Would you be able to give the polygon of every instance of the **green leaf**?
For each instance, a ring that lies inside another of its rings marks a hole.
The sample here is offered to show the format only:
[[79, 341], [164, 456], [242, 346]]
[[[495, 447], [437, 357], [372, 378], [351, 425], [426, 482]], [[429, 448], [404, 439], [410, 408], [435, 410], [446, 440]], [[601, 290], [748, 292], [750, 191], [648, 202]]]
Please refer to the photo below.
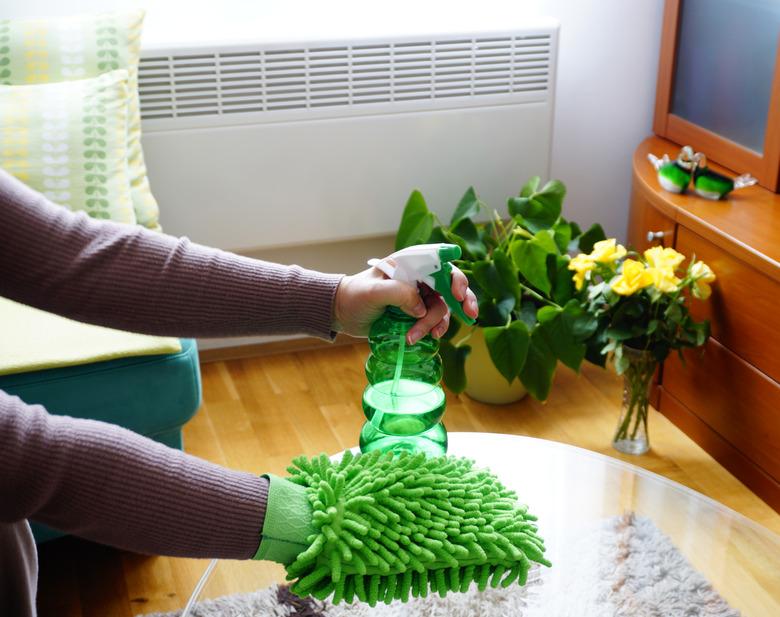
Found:
[[621, 341], [628, 340], [636, 336], [632, 328], [611, 326], [606, 331], [608, 338], [612, 339], [616, 341]]
[[570, 224], [560, 220], [553, 228], [555, 242], [560, 253], [564, 255], [567, 251], [572, 238], [572, 228]]
[[703, 321], [703, 322], [696, 324], [696, 345], [699, 346], [703, 345], [708, 339], [710, 335], [710, 322], [707, 320]]
[[618, 375], [622, 375], [628, 368], [630, 363], [629, 358], [623, 354], [623, 349], [622, 345], [617, 345], [615, 348], [613, 361], [616, 372]]
[[583, 253], [590, 253], [592, 250], [595, 243], [606, 239], [606, 236], [602, 227], [598, 224], [594, 224], [585, 232], [580, 235], [577, 249]]
[[559, 304], [564, 305], [575, 295], [576, 291], [572, 277], [572, 272], [568, 268], [569, 260], [563, 257], [550, 255], [548, 258], [548, 271], [549, 277], [552, 282], [552, 287], [551, 294], [554, 301]]
[[446, 386], [453, 392], [457, 394], [461, 393], [465, 388], [466, 384], [465, 367], [465, 362], [466, 358], [471, 351], [471, 347], [466, 345], [455, 347], [450, 341], [441, 341], [439, 349], [443, 364], [443, 380]]
[[601, 351], [601, 353], [606, 354], [615, 351], [617, 347], [621, 345], [621, 342], [611, 338], [607, 338], [606, 342]]
[[534, 233], [542, 229], [550, 229], [560, 217], [563, 199], [566, 191], [564, 186], [560, 181], [554, 180], [547, 183], [540, 191], [535, 191], [529, 195], [524, 194], [526, 187], [520, 197], [509, 198], [508, 205], [509, 213], [513, 216], [519, 215], [525, 227]]
[[560, 308], [549, 306], [544, 306], [538, 310], [537, 314], [537, 318], [540, 324], [550, 321], [554, 319], [560, 314], [561, 310]]
[[507, 282], [500, 272], [495, 262], [490, 260], [483, 260], [472, 263], [472, 274], [480, 287], [483, 290], [493, 299], [500, 300], [510, 297], [514, 299], [519, 297], [513, 290], [511, 286], [511, 282]]
[[551, 180], [543, 187], [541, 191], [535, 192], [532, 198], [536, 201], [544, 205], [545, 209], [550, 217], [555, 213], [551, 226], [560, 216], [562, 208], [562, 204], [566, 194], [566, 188], [564, 184], [558, 180]]
[[540, 331], [540, 336], [544, 337], [548, 347], [561, 362], [573, 370], [578, 371], [585, 354], [586, 348], [585, 344], [577, 341], [573, 335], [571, 322], [563, 311], [558, 310], [553, 318], [544, 320], [540, 319], [540, 323], [537, 329]]
[[486, 299], [479, 304], [479, 309], [478, 324], [483, 327], [498, 326], [504, 326], [509, 322], [510, 314], [515, 305], [515, 299], [510, 296], [500, 300]]
[[543, 401], [548, 397], [557, 363], [556, 356], [548, 346], [545, 336], [538, 327], [532, 332], [525, 363], [519, 375], [522, 382], [530, 394], [539, 401]]
[[510, 291], [515, 298], [516, 302], [519, 302], [521, 297], [521, 290], [518, 278], [518, 271], [512, 261], [503, 250], [497, 248], [493, 251], [492, 256], [496, 270], [505, 287]]
[[418, 190], [414, 190], [411, 194], [404, 209], [395, 241], [395, 251], [406, 247], [427, 242], [432, 232], [435, 219], [434, 215], [429, 210], [422, 195]]
[[537, 321], [537, 307], [533, 301], [529, 300], [526, 300], [522, 302], [519, 315], [519, 319], [525, 323], [530, 332], [532, 330], [536, 327]]
[[530, 241], [521, 241], [513, 243], [511, 250], [512, 258], [520, 272], [529, 283], [540, 290], [545, 294], [549, 294], [551, 286], [547, 274], [546, 259], [548, 254], [544, 249]]
[[535, 234], [531, 241], [543, 248], [548, 253], [556, 255], [559, 253], [558, 247], [555, 241], [553, 230], [541, 230]]
[[429, 237], [424, 243], [449, 243], [450, 239], [445, 235], [445, 231], [441, 228], [443, 227], [436, 225], [438, 226], [434, 227]]
[[531, 240], [517, 241], [512, 245], [511, 255], [515, 265], [529, 283], [544, 293], [549, 295], [551, 288], [551, 283], [548, 275], [547, 260], [548, 254], [557, 254], [557, 248], [552, 237], [548, 232], [543, 230], [537, 233]]
[[458, 244], [464, 251], [464, 257], [472, 259], [484, 259], [487, 255], [487, 249], [483, 241], [475, 224], [468, 218], [463, 218], [456, 226], [445, 233], [451, 242]]
[[519, 194], [520, 197], [529, 197], [538, 190], [541, 179], [539, 176], [534, 176], [528, 180], [525, 185], [523, 185]]
[[679, 322], [681, 320], [683, 311], [680, 305], [676, 303], [671, 303], [668, 307], [664, 312], [667, 319], [675, 322]]
[[570, 300], [563, 308], [564, 317], [567, 321], [573, 337], [576, 341], [584, 341], [590, 338], [595, 333], [598, 328], [598, 320], [592, 315], [576, 300]]
[[490, 357], [498, 370], [510, 384], [519, 374], [525, 363], [530, 339], [530, 335], [524, 323], [515, 320], [509, 326], [484, 328], [483, 332]]
[[450, 225], [452, 227], [456, 226], [462, 219], [470, 218], [478, 214], [481, 206], [481, 203], [477, 197], [473, 187], [469, 187], [461, 199], [452, 217]]

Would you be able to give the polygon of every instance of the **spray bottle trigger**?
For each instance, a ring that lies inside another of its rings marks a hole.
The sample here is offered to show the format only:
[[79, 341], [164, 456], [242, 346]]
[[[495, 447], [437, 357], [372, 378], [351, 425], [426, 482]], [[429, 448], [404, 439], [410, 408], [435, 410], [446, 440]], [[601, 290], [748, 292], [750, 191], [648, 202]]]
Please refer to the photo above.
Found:
[[434, 290], [440, 294], [450, 309], [452, 313], [467, 325], [474, 325], [475, 319], [468, 316], [464, 311], [460, 302], [453, 295], [451, 289], [451, 275], [452, 265], [447, 262], [443, 262], [441, 269], [431, 275], [435, 283]]
[[386, 260], [382, 259], [373, 258], [368, 260], [367, 264], [378, 269], [390, 278], [394, 278], [396, 268], [392, 265]]

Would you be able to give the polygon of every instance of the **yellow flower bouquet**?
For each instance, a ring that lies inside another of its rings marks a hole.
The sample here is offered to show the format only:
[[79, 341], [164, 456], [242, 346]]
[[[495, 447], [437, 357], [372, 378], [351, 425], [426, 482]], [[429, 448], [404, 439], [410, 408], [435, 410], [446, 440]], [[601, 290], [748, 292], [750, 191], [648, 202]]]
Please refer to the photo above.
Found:
[[599, 351], [603, 357], [611, 353], [617, 373], [624, 376], [624, 394], [623, 409], [613, 441], [615, 448], [626, 453], [641, 454], [649, 449], [647, 430], [648, 390], [658, 364], [664, 361], [670, 352], [704, 345], [709, 335], [708, 321], [697, 322], [691, 317], [687, 304], [690, 297], [706, 300], [711, 294], [710, 284], [715, 281], [715, 275], [706, 264], [694, 258], [683, 268], [686, 257], [673, 249], [658, 246], [647, 249], [641, 254], [628, 251], [613, 238], [595, 243], [591, 252], [573, 257], [568, 266], [584, 309], [594, 321], [588, 347]]

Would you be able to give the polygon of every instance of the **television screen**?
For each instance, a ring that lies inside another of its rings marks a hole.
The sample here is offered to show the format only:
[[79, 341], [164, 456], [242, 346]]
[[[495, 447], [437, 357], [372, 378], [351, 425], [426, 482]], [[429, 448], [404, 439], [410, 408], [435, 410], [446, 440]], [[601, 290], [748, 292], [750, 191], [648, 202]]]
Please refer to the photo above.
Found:
[[763, 151], [773, 74], [780, 29], [780, 0], [683, 0], [681, 6], [671, 107], [671, 112], [695, 124], [759, 153]]

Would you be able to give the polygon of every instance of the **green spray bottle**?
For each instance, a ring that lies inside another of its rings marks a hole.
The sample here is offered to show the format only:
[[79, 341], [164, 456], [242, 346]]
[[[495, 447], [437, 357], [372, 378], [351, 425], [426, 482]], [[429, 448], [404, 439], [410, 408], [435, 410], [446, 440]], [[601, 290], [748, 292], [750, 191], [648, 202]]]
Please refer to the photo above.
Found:
[[[372, 451], [421, 452], [433, 456], [444, 455], [447, 449], [447, 432], [441, 420], [446, 404], [445, 394], [440, 384], [442, 376], [442, 362], [438, 353], [439, 342], [430, 335], [425, 336], [413, 345], [406, 344], [406, 333], [417, 320], [392, 305], [373, 323], [369, 335], [371, 354], [366, 362], [365, 371], [369, 383], [364, 392], [362, 404], [366, 420], [360, 435], [360, 448], [363, 453]], [[371, 259], [368, 263], [382, 271], [390, 278], [414, 285], [425, 284], [442, 296], [453, 314], [466, 323], [473, 324], [474, 320], [465, 314], [460, 303], [451, 292], [451, 261], [461, 256], [461, 248], [456, 245], [443, 243], [411, 246], [394, 253], [384, 260]]]

